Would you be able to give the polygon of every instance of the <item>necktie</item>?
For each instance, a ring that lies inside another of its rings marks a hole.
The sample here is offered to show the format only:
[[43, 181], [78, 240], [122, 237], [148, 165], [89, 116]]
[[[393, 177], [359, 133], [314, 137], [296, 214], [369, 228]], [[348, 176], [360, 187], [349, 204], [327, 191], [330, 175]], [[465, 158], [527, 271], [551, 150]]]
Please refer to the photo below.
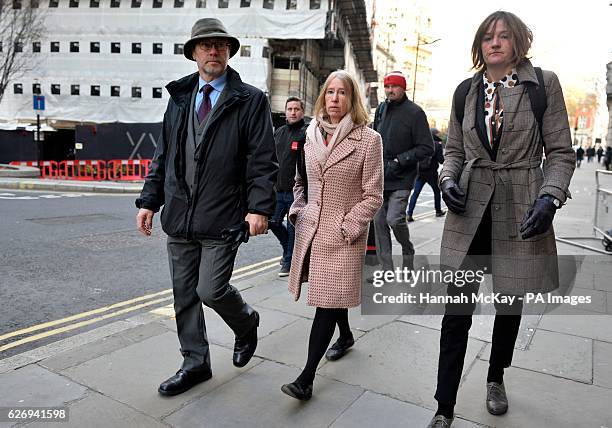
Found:
[[208, 114], [211, 110], [211, 102], [209, 94], [212, 92], [213, 88], [211, 85], [207, 84], [200, 90], [203, 92], [204, 97], [201, 103], [197, 113], [199, 123], [202, 123]]

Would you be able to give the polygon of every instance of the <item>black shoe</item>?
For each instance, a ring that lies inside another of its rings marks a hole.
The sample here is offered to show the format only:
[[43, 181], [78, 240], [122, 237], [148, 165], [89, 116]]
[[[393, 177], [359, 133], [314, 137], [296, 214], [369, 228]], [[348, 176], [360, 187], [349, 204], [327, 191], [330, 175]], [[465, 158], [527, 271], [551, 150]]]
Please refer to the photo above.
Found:
[[310, 400], [312, 396], [312, 384], [306, 385], [296, 381], [289, 384], [285, 384], [281, 387], [281, 391], [286, 394], [290, 396], [299, 400], [306, 401]]
[[257, 328], [259, 325], [259, 315], [257, 311], [254, 311], [255, 321], [255, 326], [246, 335], [241, 338], [236, 337], [233, 356], [233, 364], [237, 367], [244, 367], [249, 362], [256, 350], [258, 340], [257, 335]]
[[212, 377], [212, 373], [210, 370], [188, 371], [180, 369], [176, 374], [160, 384], [158, 391], [161, 395], [168, 396], [172, 396], [180, 394], [190, 389], [197, 384], [207, 381]]
[[435, 215], [437, 216], [435, 217], [441, 217], [445, 215], [446, 213], [445, 211], [441, 210], [442, 211], [437, 211]]
[[289, 276], [290, 272], [290, 265], [289, 263], [287, 264], [283, 264], [278, 274], [279, 277], [284, 277]]
[[330, 361], [334, 361], [339, 359], [343, 357], [349, 348], [354, 345], [354, 339], [352, 336], [349, 338], [344, 340], [340, 338], [328, 349], [325, 355], [326, 359]]
[[489, 413], [493, 415], [501, 415], [506, 413], [508, 409], [508, 402], [506, 393], [505, 388], [503, 383], [491, 382], [487, 382], [487, 389], [486, 406]]
[[407, 217], [407, 221], [410, 222], [414, 222], [414, 219], [412, 215], [408, 215]]
[[427, 426], [427, 428], [450, 428], [453, 421], [453, 418], [446, 418], [445, 416], [441, 415], [435, 415], [432, 419]]

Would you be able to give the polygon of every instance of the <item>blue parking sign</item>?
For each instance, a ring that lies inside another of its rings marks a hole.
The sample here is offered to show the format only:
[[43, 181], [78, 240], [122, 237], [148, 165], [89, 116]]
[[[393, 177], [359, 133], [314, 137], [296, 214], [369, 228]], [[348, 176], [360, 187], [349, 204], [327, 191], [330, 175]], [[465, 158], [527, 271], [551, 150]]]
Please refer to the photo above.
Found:
[[45, 109], [45, 97], [41, 95], [34, 95], [33, 98], [33, 109], [36, 110], [44, 111]]

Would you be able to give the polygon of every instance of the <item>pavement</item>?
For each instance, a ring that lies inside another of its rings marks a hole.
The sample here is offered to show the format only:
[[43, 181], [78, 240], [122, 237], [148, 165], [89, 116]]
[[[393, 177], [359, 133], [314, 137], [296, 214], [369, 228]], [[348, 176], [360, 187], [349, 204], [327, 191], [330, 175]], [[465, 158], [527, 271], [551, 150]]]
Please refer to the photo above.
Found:
[[[241, 290], [244, 298], [260, 312], [259, 344], [255, 356], [244, 369], [232, 367], [233, 334], [216, 314], [205, 307], [207, 328], [211, 347], [213, 378], [174, 398], [158, 396], [157, 385], [178, 370], [181, 360], [172, 305], [160, 307], [0, 361], [0, 408], [43, 407], [67, 408], [69, 420], [51, 426], [96, 427], [360, 427], [425, 427], [436, 410], [434, 401], [441, 315], [362, 315], [359, 308], [350, 310], [350, 321], [357, 343], [343, 359], [333, 362], [323, 361], [318, 371], [312, 400], [303, 404], [280, 392], [280, 386], [295, 379], [305, 363], [309, 330], [314, 311], [301, 300], [295, 303], [287, 291], [286, 279], [277, 278], [276, 267], [259, 273], [236, 275], [234, 285]], [[484, 315], [474, 316], [453, 427], [612, 427], [612, 282], [594, 272], [583, 272], [580, 284], [598, 299], [588, 308], [567, 315], [524, 316], [512, 366], [504, 376], [511, 408], [505, 416], [491, 416], [485, 409], [485, 385], [493, 317]], [[555, 216], [556, 234], [571, 237], [590, 235], [595, 203], [595, 164], [583, 164], [571, 181], [572, 200]], [[438, 255], [444, 219], [426, 216], [409, 225], [417, 254]], [[559, 241], [558, 253], [602, 258], [610, 266], [612, 258]], [[9, 182], [0, 180], [0, 188], [33, 188], [40, 180]], [[43, 423], [25, 421], [29, 427]], [[14, 426], [5, 421], [0, 427]]]

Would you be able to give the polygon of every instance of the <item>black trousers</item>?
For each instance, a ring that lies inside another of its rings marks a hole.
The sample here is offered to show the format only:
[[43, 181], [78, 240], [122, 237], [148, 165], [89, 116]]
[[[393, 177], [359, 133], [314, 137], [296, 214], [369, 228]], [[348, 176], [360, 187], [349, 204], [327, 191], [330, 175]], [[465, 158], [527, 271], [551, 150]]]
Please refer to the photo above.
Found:
[[[477, 305], [469, 299], [469, 303], [454, 304], [450, 303], [446, 305], [441, 327], [440, 350], [436, 393], [434, 397], [440, 405], [454, 406], [461, 378], [468, 341], [468, 336], [472, 321], [472, 315]], [[499, 303], [495, 304], [496, 313], [495, 317], [489, 366], [488, 381], [495, 380], [499, 382], [503, 376], [503, 370], [510, 366], [521, 320], [522, 300], [515, 300], [513, 305]], [[490, 207], [486, 210], [467, 255], [482, 257], [467, 258], [461, 269], [477, 269], [482, 268], [482, 263], [490, 265], [488, 259], [491, 253], [491, 216]], [[466, 293], [470, 296], [478, 291], [479, 283], [474, 283], [460, 287], [451, 284], [448, 288], [448, 295], [456, 296]]]

